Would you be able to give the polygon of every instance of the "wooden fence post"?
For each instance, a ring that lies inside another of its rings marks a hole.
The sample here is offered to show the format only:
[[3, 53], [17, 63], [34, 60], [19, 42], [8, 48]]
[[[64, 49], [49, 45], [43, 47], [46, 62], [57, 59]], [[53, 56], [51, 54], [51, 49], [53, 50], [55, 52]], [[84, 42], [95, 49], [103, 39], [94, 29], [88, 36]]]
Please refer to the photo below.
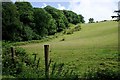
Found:
[[11, 54], [12, 60], [11, 58], [12, 62], [12, 67], [16, 68], [14, 67], [16, 67], [15, 60], [15, 48], [13, 47], [11, 47]]
[[45, 57], [45, 75], [47, 80], [49, 79], [49, 62], [48, 64], [49, 58], [48, 59], [49, 55], [49, 45], [44, 45], [44, 49]]
[[14, 47], [11, 47], [11, 55], [13, 64], [14, 64], [15, 52], [15, 51]]

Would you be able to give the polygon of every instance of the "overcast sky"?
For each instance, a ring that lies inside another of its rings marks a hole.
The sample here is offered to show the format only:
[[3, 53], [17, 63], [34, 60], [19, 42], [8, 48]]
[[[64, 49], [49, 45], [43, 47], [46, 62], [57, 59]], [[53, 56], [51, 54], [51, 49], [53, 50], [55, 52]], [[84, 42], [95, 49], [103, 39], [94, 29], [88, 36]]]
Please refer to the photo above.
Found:
[[[32, 6], [35, 7], [42, 7], [42, 8], [48, 5], [55, 7], [58, 9], [63, 10], [63, 9], [70, 10], [71, 10], [77, 13], [78, 14], [82, 14], [84, 17], [86, 22], [88, 22], [89, 17], [90, 18], [94, 18], [95, 21], [107, 20], [111, 20], [112, 19], [111, 17], [112, 15], [116, 15], [114, 12], [113, 14], [114, 10], [118, 10], [118, 1], [120, 1], [120, 0], [17, 0], [19, 1], [27, 1], [31, 2]], [[15, 2], [16, 0], [11, 0]]]

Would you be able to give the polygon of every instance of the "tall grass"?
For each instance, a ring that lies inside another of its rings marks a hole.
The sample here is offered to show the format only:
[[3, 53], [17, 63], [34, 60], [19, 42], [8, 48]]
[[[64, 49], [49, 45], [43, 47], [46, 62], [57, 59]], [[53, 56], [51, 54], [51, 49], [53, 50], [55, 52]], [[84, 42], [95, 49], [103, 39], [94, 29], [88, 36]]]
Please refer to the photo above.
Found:
[[[11, 61], [10, 53], [11, 55], [10, 49], [11, 45], [9, 44], [3, 43], [4, 47], [3, 45], [3, 80], [5, 79], [9, 80], [8, 79], [16, 78], [14, 79], [32, 79], [36, 80], [41, 79], [48, 79], [45, 76], [45, 72], [43, 67], [40, 66], [43, 65], [43, 64], [38, 56], [38, 59], [37, 57], [33, 55], [32, 57], [28, 55], [24, 49], [20, 48], [16, 48], [16, 57], [14, 65]], [[78, 79], [85, 80], [118, 80], [120, 79], [119, 74], [120, 76], [120, 72], [117, 72], [119, 71], [112, 68], [104, 68], [100, 67], [96, 68], [88, 68], [88, 71], [85, 72], [84, 75], [79, 75], [79, 72], [82, 72], [78, 70], [78, 72], [74, 69], [67, 66], [74, 66], [69, 64], [63, 63], [57, 63], [53, 61], [54, 59], [49, 61], [49, 66], [50, 70], [49, 75], [50, 75], [49, 79], [56, 80], [63, 80], [61, 79], [70, 80], [80, 80]], [[103, 54], [108, 54], [106, 50], [101, 52], [101, 56]], [[100, 65], [104, 67], [105, 65], [106, 67], [106, 63], [102, 63], [104, 62], [100, 63]], [[112, 58], [111, 56], [110, 60]], [[15, 65], [15, 67], [12, 66]], [[115, 60], [117, 60], [116, 58]], [[115, 67], [117, 67], [116, 65]]]
[[[44, 68], [40, 66], [44, 64], [40, 64], [40, 58], [35, 58], [37, 57], [33, 55], [33, 57], [27, 56], [29, 55], [25, 53], [27, 52], [23, 49], [22, 48], [18, 48], [17, 46], [15, 56], [15, 61], [14, 63], [12, 62], [11, 53], [10, 49], [11, 45], [6, 43], [3, 43], [4, 47], [3, 45], [3, 69], [2, 73], [3, 72], [2, 76], [3, 74], [3, 79], [10, 78], [29, 78], [42, 79], [46, 79], [44, 71]], [[49, 64], [49, 68], [51, 65], [51, 72], [49, 73], [50, 75], [49, 79], [50, 78], [56, 79], [63, 78], [72, 78], [70, 79], [78, 78], [77, 74], [74, 73], [76, 72], [71, 72], [70, 69], [64, 69], [64, 64], [62, 63], [60, 64], [52, 63], [52, 65], [50, 61]]]

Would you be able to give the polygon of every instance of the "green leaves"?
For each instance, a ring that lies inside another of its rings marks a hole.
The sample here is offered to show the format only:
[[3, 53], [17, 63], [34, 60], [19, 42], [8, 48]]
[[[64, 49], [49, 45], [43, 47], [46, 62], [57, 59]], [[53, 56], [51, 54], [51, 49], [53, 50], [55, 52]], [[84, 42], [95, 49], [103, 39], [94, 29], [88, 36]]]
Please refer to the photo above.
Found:
[[64, 10], [63, 9], [64, 14], [66, 17], [69, 23], [75, 24], [80, 23], [84, 23], [85, 21], [84, 22], [84, 17], [82, 15], [78, 15], [72, 11]]
[[34, 11], [34, 21], [36, 25], [35, 24], [35, 28], [38, 34], [43, 37], [43, 36], [47, 36], [49, 34], [54, 34], [56, 31], [56, 24], [55, 26], [56, 22], [55, 21], [50, 14], [43, 9], [41, 8], [35, 8]]
[[60, 32], [69, 27], [69, 25], [67, 24], [71, 23], [76, 24], [80, 22], [84, 22], [83, 18], [85, 18], [81, 15], [78, 15], [75, 13], [71, 11], [64, 10], [64, 11], [56, 9], [56, 8], [49, 6], [44, 7], [46, 8], [33, 8], [31, 4], [28, 2], [14, 2], [16, 3], [8, 2], [3, 2], [2, 9], [2, 27], [3, 31], [2, 37], [3, 35], [3, 40], [12, 41], [25, 41], [42, 39], [43, 38], [50, 35], [54, 35], [56, 32]]
[[24, 23], [25, 24], [29, 25], [29, 23], [33, 21], [33, 10], [32, 5], [28, 2], [15, 2], [15, 4], [19, 13], [20, 21]]
[[56, 23], [57, 29], [58, 32], [63, 31], [67, 26], [68, 28], [68, 22], [63, 12], [50, 6], [46, 6], [44, 9], [50, 14], [52, 15], [52, 16], [55, 20], [57, 24]]
[[18, 37], [17, 32], [20, 33], [18, 31], [20, 28], [20, 22], [18, 16], [19, 18], [16, 6], [11, 2], [3, 2], [2, 5], [2, 28], [3, 34], [2, 35], [4, 40], [10, 40], [15, 41], [14, 37], [12, 36], [16, 35], [16, 37]]

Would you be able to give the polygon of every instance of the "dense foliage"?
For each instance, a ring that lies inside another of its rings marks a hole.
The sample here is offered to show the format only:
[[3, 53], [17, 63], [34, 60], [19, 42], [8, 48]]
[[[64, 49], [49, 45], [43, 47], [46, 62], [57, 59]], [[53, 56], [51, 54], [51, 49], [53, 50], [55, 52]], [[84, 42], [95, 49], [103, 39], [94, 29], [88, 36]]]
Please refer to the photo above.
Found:
[[4, 40], [10, 40], [17, 41], [19, 39], [21, 30], [21, 27], [18, 14], [19, 14], [15, 5], [11, 2], [3, 2], [2, 5], [2, 32], [3, 32], [2, 36]]
[[68, 23], [67, 19], [63, 13], [63, 12], [57, 9], [50, 6], [46, 6], [44, 9], [49, 13], [53, 16], [52, 17], [56, 20], [57, 26], [57, 31], [59, 32], [66, 28], [67, 26], [68, 28]]
[[34, 29], [36, 29], [36, 32], [42, 37], [43, 37], [50, 34], [54, 34], [56, 31], [56, 22], [49, 13], [44, 10], [45, 9], [39, 8], [35, 8], [34, 11], [34, 20], [35, 24], [36, 24]]
[[81, 22], [82, 23], [86, 22], [84, 21], [84, 17], [82, 15], [78, 15], [72, 11], [64, 10], [63, 9], [64, 14], [69, 22], [70, 23], [76, 24]]
[[82, 15], [78, 15], [75, 13], [71, 11], [63, 10], [59, 10], [55, 8], [50, 6], [46, 6], [45, 8], [33, 8], [31, 4], [28, 2], [14, 2], [16, 3], [8, 2], [3, 2], [2, 5], [2, 28], [3, 32], [2, 37], [3, 40], [12, 41], [21, 41], [36, 40], [41, 39], [46, 36], [53, 35], [57, 32], [60, 32], [69, 27], [69, 23], [75, 24], [80, 23], [84, 23], [84, 17]]

